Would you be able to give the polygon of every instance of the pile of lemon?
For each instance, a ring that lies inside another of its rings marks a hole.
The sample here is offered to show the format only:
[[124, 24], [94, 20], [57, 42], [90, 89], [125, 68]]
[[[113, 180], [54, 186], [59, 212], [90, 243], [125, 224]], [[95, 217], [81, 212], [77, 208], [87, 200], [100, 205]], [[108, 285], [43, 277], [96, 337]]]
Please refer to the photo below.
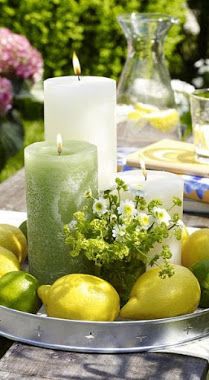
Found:
[[27, 241], [25, 236], [21, 229], [11, 225], [5, 224], [0, 224], [0, 305], [9, 307], [17, 310], [34, 313], [38, 310], [40, 303], [37, 293], [38, 285], [37, 279], [25, 271], [22, 271], [21, 268], [27, 256]]
[[131, 320], [166, 318], [191, 313], [196, 310], [198, 306], [209, 307], [209, 229], [201, 229], [189, 235], [185, 228], [182, 234], [182, 265], [174, 265], [174, 275], [163, 279], [159, 276], [160, 268], [157, 267], [149, 270], [139, 277], [132, 289], [128, 302], [121, 308], [119, 295], [110, 283], [98, 277], [86, 274], [69, 274], [58, 279], [51, 285], [43, 285], [39, 286], [38, 282], [32, 275], [21, 269], [27, 255], [27, 242], [23, 228], [18, 228], [10, 225], [0, 224], [0, 305], [27, 312], [34, 313], [39, 309], [42, 300], [48, 316], [67, 319], [97, 321], [113, 321], [117, 318]]

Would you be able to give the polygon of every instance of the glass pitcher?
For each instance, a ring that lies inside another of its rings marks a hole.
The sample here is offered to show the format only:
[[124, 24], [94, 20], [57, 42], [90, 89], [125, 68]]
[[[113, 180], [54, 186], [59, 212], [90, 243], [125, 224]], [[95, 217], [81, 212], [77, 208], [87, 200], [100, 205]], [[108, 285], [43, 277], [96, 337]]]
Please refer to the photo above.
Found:
[[167, 15], [163, 15], [155, 13], [133, 13], [119, 16], [118, 20], [123, 30], [128, 42], [128, 56], [118, 84], [117, 101], [117, 123], [118, 147], [142, 147], [159, 140], [163, 138], [169, 138], [178, 139], [179, 117], [175, 107], [174, 95], [171, 85], [170, 76], [165, 61], [163, 51], [163, 45], [165, 37], [171, 25], [179, 21], [175, 18]]

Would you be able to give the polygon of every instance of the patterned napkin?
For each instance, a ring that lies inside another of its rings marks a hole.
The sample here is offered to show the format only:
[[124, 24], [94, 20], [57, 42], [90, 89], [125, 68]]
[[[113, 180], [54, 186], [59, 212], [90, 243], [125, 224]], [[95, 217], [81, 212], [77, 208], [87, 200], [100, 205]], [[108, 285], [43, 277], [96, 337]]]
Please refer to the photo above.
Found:
[[[184, 175], [186, 174], [182, 175], [182, 176], [184, 180], [184, 197], [190, 199], [197, 201], [209, 203], [209, 179], [208, 177], [189, 175]], [[126, 160], [128, 155], [137, 151], [137, 147], [133, 148], [123, 147], [118, 149], [117, 155], [118, 171], [124, 171], [138, 169], [135, 167], [126, 165]]]

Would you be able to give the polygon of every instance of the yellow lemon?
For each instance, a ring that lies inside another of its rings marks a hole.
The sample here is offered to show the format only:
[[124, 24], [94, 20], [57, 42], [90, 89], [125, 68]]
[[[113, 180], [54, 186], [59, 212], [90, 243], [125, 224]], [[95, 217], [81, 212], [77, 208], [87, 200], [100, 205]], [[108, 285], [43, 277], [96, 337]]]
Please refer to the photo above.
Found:
[[182, 229], [181, 240], [181, 244], [182, 250], [183, 250], [186, 243], [189, 238], [189, 233], [185, 225], [184, 225]]
[[182, 265], [189, 268], [194, 264], [199, 261], [203, 259], [209, 259], [209, 228], [203, 228], [192, 233], [188, 238], [182, 248]]
[[128, 119], [130, 120], [137, 121], [142, 118], [147, 114], [149, 113], [149, 114], [153, 112], [159, 111], [159, 109], [155, 106], [148, 104], [138, 102], [138, 103], [135, 104], [135, 108], [134, 110], [129, 112], [128, 115]]
[[190, 313], [196, 310], [200, 300], [200, 287], [198, 281], [192, 272], [188, 269], [179, 265], [173, 265], [175, 272], [173, 276], [162, 279], [159, 275], [160, 268], [151, 269], [138, 278], [132, 289], [129, 300], [123, 307], [120, 313], [120, 317], [124, 319], [153, 319], [171, 317]]
[[143, 103], [139, 102], [135, 104], [135, 109], [139, 111], [141, 111], [145, 113], [149, 113], [157, 111], [159, 111], [159, 108], [153, 105], [145, 103]]
[[174, 109], [168, 109], [166, 110], [160, 110], [156, 112], [148, 113], [144, 116], [145, 120], [148, 121], [151, 126], [162, 131], [162, 132], [166, 132], [171, 130], [177, 126], [179, 122], [179, 116], [178, 112]]
[[34, 313], [38, 310], [39, 304], [39, 300], [37, 295], [38, 283], [37, 279], [30, 274], [22, 271], [11, 272], [6, 274], [0, 278], [0, 305], [26, 312]]
[[12, 271], [19, 271], [20, 267], [20, 266], [19, 262], [17, 258], [12, 252], [5, 248], [0, 246], [0, 277], [1, 277], [5, 274]]
[[120, 307], [120, 301], [119, 296], [115, 289], [106, 281], [95, 276], [84, 274], [71, 274], [62, 277], [55, 281], [53, 285], [43, 285], [39, 287], [38, 294], [45, 306], [46, 310], [48, 316], [67, 319], [85, 320], [94, 321], [111, 321], [115, 320], [119, 313]]
[[0, 246], [2, 246], [12, 252], [16, 255], [21, 264], [24, 260], [27, 254], [27, 244], [26, 239], [24, 235], [20, 229], [12, 225], [6, 224], [0, 224]]

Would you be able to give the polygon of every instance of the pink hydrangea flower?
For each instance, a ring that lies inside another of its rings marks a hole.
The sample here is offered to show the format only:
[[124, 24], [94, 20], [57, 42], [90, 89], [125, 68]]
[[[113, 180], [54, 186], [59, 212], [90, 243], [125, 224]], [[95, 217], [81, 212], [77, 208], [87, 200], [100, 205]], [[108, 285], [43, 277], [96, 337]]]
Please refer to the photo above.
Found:
[[12, 107], [13, 95], [13, 91], [11, 81], [6, 78], [2, 77], [0, 77], [0, 115], [2, 116], [6, 114], [11, 108]]
[[6, 28], [0, 28], [0, 75], [11, 76], [15, 75], [23, 79], [31, 79], [33, 82], [41, 78], [43, 70], [43, 62], [42, 57], [38, 50], [32, 47], [26, 37], [12, 32]]

